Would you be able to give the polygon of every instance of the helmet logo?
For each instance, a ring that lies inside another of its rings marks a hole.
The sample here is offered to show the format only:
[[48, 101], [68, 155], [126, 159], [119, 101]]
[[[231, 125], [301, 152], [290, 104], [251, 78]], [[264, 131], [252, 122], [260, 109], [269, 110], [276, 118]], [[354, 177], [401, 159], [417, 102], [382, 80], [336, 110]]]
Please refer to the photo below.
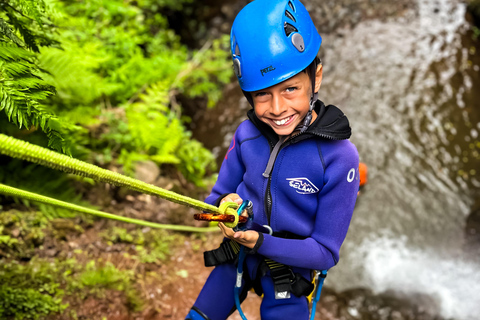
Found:
[[276, 70], [277, 69], [272, 66], [268, 66], [270, 67], [267, 67], [263, 69], [260, 70], [260, 71], [262, 75], [263, 77], [264, 75], [265, 74], [272, 71]]

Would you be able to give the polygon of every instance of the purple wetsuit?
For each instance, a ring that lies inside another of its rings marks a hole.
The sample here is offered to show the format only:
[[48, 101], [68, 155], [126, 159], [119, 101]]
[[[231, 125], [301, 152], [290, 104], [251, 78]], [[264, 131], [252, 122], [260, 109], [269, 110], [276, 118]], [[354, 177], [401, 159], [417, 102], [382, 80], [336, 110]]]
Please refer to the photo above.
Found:
[[[270, 127], [258, 119], [251, 109], [248, 114], [249, 119], [243, 122], [236, 131], [220, 170], [218, 180], [205, 202], [215, 204], [228, 193], [237, 193], [241, 198], [253, 201], [254, 222], [263, 225], [268, 225], [278, 234], [283, 232], [296, 235], [295, 240], [264, 234], [259, 239], [252, 254], [247, 255], [246, 264], [249, 279], [255, 279], [259, 265], [265, 257], [292, 267], [293, 271], [310, 280], [312, 270], [329, 269], [339, 261], [339, 249], [345, 238], [353, 212], [359, 184], [357, 148], [348, 140], [351, 132], [347, 117], [333, 105], [326, 106], [318, 100], [315, 107], [317, 118], [306, 131], [279, 143], [279, 138]], [[213, 320], [226, 318], [234, 308], [233, 291], [235, 280], [235, 264], [219, 265], [212, 271], [193, 308]], [[268, 273], [260, 279], [264, 294], [261, 310], [262, 319], [308, 319], [308, 306], [306, 298], [292, 295], [290, 299], [275, 300], [272, 281]]]

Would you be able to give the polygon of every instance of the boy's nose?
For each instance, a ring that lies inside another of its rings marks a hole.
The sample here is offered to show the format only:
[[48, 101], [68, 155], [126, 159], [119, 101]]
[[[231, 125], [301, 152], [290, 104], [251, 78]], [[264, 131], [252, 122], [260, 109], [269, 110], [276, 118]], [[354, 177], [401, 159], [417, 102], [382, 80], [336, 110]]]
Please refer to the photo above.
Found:
[[286, 108], [285, 107], [284, 102], [278, 95], [274, 95], [272, 100], [272, 104], [270, 110], [271, 114], [275, 116], [278, 116], [285, 112]]

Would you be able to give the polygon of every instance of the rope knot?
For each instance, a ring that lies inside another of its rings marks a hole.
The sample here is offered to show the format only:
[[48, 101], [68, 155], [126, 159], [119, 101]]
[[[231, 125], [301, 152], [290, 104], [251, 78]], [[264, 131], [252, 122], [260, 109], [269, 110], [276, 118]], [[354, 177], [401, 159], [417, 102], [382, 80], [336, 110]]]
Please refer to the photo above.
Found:
[[234, 222], [225, 222], [224, 225], [230, 228], [234, 228], [238, 224], [239, 220], [239, 216], [236, 210], [237, 210], [239, 206], [237, 203], [231, 202], [223, 202], [219, 207], [219, 213], [222, 214], [228, 215], [232, 215], [236, 218]]

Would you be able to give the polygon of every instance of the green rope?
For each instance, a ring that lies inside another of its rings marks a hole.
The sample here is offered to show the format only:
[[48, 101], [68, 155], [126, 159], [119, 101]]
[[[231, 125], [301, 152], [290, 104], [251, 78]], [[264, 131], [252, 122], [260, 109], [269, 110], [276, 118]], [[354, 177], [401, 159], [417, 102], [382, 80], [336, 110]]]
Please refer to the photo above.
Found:
[[8, 196], [17, 197], [58, 207], [76, 211], [96, 216], [139, 225], [155, 228], [189, 232], [206, 232], [219, 231], [218, 227], [209, 227], [207, 228], [165, 224], [161, 224], [130, 218], [91, 209], [55, 199], [7, 186], [0, 183], [0, 193]]
[[168, 190], [125, 176], [67, 156], [2, 134], [0, 134], [0, 153], [14, 158], [18, 158], [52, 168], [81, 176], [88, 177], [98, 181], [109, 183], [115, 185], [125, 187], [143, 193], [157, 196], [167, 200], [203, 211], [219, 214], [224, 214], [237, 215], [235, 206], [225, 206], [220, 208], [189, 197], [184, 196]]

